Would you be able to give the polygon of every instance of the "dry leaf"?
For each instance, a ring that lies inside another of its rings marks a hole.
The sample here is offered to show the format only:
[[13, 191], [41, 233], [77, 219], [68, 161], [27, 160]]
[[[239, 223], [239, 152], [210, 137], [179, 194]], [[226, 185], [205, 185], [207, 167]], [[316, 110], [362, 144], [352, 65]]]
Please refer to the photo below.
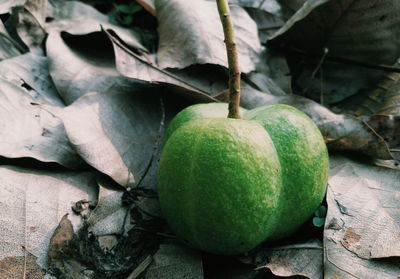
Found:
[[2, 21], [0, 21], [0, 61], [9, 58], [20, 55], [24, 52], [24, 50], [9, 34], [4, 25]]
[[290, 58], [289, 64], [292, 70], [296, 92], [314, 99], [319, 99], [325, 103], [332, 103], [340, 101], [362, 90], [368, 89], [376, 84], [383, 77], [383, 72], [359, 67], [349, 64], [341, 64], [325, 60], [323, 56], [326, 48], [328, 57], [336, 57], [347, 58], [368, 63], [393, 65], [400, 55], [400, 45], [397, 39], [400, 35], [398, 27], [400, 16], [400, 3], [395, 0], [384, 1], [380, 0], [367, 1], [357, 0], [332, 1], [326, 0], [308, 0], [287, 22], [274, 36], [275, 43], [283, 43], [290, 48], [294, 48], [305, 52], [306, 56], [288, 54]]
[[42, 279], [45, 274], [44, 270], [38, 266], [36, 262], [37, 258], [29, 253], [24, 256], [20, 256], [6, 257], [0, 260], [0, 279], [21, 279], [25, 274], [25, 278], [34, 279]]
[[153, 262], [149, 267], [146, 273], [145, 279], [162, 279], [177, 278], [198, 279], [202, 279], [203, 277], [202, 261], [200, 253], [180, 244], [174, 243], [169, 243], [167, 244], [162, 244], [156, 254], [154, 255]]
[[62, 264], [63, 258], [67, 255], [71, 253], [69, 244], [73, 241], [74, 233], [73, 226], [71, 222], [68, 218], [68, 213], [62, 217], [62, 218], [59, 224], [50, 240], [48, 251], [48, 260], [49, 268], [57, 268]]
[[9, 12], [10, 12], [11, 8], [17, 6], [22, 5], [27, 1], [25, 0], [2, 0], [0, 4], [0, 14], [5, 14]]
[[[222, 27], [215, 2], [200, 0], [195, 2], [191, 2], [184, 0], [156, 0], [155, 5], [159, 27], [159, 46], [157, 56], [158, 65], [162, 68], [185, 68], [194, 64], [215, 64], [227, 67], [227, 60]], [[231, 13], [234, 20], [240, 63], [242, 72], [247, 73], [255, 70], [255, 65], [258, 61], [261, 48], [256, 24], [249, 16], [244, 9], [238, 6], [231, 6]]]
[[47, 71], [47, 59], [41, 56], [37, 56], [33, 54], [28, 54], [20, 56], [0, 62], [0, 107], [1, 123], [0, 138], [2, 139], [2, 143], [0, 147], [0, 155], [6, 157], [14, 158], [25, 157], [31, 157], [44, 162], [56, 162], [64, 166], [73, 168], [79, 166], [82, 161], [66, 138], [66, 134], [63, 126], [60, 120], [37, 104], [44, 104], [59, 107], [64, 106], [57, 93]]
[[283, 277], [296, 276], [302, 276], [311, 279], [323, 279], [323, 247], [321, 241], [317, 240], [314, 240], [306, 243], [296, 244], [266, 249], [259, 253], [258, 257], [262, 257], [262, 262], [258, 264], [258, 269], [267, 268], [271, 270], [275, 275]]
[[62, 110], [54, 111], [62, 120], [66, 129], [69, 140], [83, 159], [89, 164], [112, 178], [122, 186], [132, 187], [138, 184], [146, 174], [160, 140], [164, 127], [164, 108], [158, 92], [154, 92], [152, 88], [137, 84], [136, 88], [116, 88], [104, 93], [88, 93], [69, 106]]
[[122, 197], [124, 193], [122, 190], [115, 187], [110, 187], [110, 183], [105, 179], [101, 179], [103, 180], [98, 181], [99, 187], [99, 196], [97, 204], [87, 220], [88, 230], [96, 236], [109, 235], [120, 235], [124, 233], [124, 225], [128, 214], [127, 207], [123, 205]]
[[71, 210], [71, 206], [74, 201], [83, 199], [92, 200], [96, 199], [97, 191], [97, 187], [95, 183], [93, 174], [80, 172], [60, 172], [38, 171], [8, 166], [1, 166], [0, 171], [0, 208], [1, 213], [0, 218], [0, 259], [7, 257], [18, 257], [26, 255], [21, 247], [25, 247], [27, 253], [30, 253], [38, 258], [38, 262], [40, 266], [45, 267], [47, 259], [47, 251], [51, 236], [61, 217], [67, 213], [71, 213], [70, 218], [77, 229], [81, 221], [79, 216], [74, 216]]
[[[395, 257], [400, 257], [400, 243], [397, 238], [400, 233], [400, 209], [398, 205], [397, 198], [400, 194], [399, 184], [400, 172], [394, 170], [358, 164], [351, 161], [349, 161], [332, 169], [332, 173], [329, 183], [329, 187], [328, 212], [326, 232], [329, 232], [330, 236], [328, 240], [340, 244], [346, 249], [351, 251], [360, 257], [365, 259]], [[332, 223], [336, 223], [341, 227], [333, 227]]]

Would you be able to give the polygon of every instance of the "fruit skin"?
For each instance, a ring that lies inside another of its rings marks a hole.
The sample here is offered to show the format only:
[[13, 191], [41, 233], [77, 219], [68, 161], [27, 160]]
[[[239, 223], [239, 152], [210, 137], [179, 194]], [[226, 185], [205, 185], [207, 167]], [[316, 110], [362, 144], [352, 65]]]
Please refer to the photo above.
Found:
[[[235, 254], [247, 251], [266, 239], [273, 239], [286, 236], [298, 228], [316, 209], [324, 197], [329, 166], [327, 150], [319, 130], [307, 116], [298, 110], [286, 105], [276, 105], [264, 106], [245, 113], [244, 117], [250, 120], [239, 120], [220, 118], [189, 120], [194, 114], [198, 119], [198, 110], [205, 112], [208, 108], [203, 106], [191, 115], [191, 107], [187, 108], [184, 114], [177, 114], [177, 118], [184, 116], [184, 121], [178, 120], [179, 125], [175, 126], [168, 136], [162, 152], [158, 175], [158, 190], [162, 212], [170, 226], [179, 237], [186, 240], [192, 247], [218, 254]], [[225, 117], [226, 109], [221, 106], [221, 117]], [[219, 110], [214, 105], [213, 110]]]
[[[207, 118], [226, 118], [228, 114], [228, 104], [224, 103], [206, 103], [204, 104], [198, 104], [190, 106], [184, 109], [177, 114], [172, 120], [168, 126], [165, 137], [164, 143], [174, 131], [185, 123], [192, 120], [196, 119]], [[248, 110], [243, 108], [239, 108], [242, 115]]]
[[277, 151], [282, 169], [283, 186], [280, 198], [280, 213], [279, 222], [274, 233], [270, 237], [271, 239], [285, 237], [292, 233], [307, 220], [318, 207], [322, 201], [325, 195], [329, 169], [329, 158], [327, 149], [322, 136], [318, 128], [315, 124], [307, 115], [293, 107], [281, 104], [269, 105], [253, 109], [245, 114], [246, 119], [256, 121], [262, 125], [271, 137]]
[[213, 118], [192, 120], [182, 126], [172, 134], [163, 149], [158, 175], [158, 192], [161, 206], [164, 216], [173, 230], [179, 237], [188, 241], [191, 246], [217, 254], [236, 254], [249, 250], [265, 239], [272, 231], [276, 222], [275, 213], [278, 203], [279, 190], [281, 186], [281, 172], [277, 154], [270, 138], [261, 125], [255, 122], [223, 118]]

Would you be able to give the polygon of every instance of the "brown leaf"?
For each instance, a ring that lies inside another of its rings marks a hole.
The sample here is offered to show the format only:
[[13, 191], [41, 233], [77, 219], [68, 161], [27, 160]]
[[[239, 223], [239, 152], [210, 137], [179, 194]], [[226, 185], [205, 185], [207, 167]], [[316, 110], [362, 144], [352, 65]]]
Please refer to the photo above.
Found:
[[400, 34], [398, 29], [400, 9], [399, 1], [393, 0], [373, 0], [369, 1], [357, 0], [344, 0], [340, 1], [324, 0], [309, 0], [307, 1], [295, 1], [305, 3], [286, 23], [275, 35], [275, 43], [283, 44], [312, 55], [317, 55], [319, 58], [313, 58], [295, 55], [288, 53], [289, 61], [293, 76], [293, 83], [298, 91], [304, 95], [314, 99], [323, 99], [327, 103], [335, 103], [375, 85], [383, 77], [383, 72], [354, 65], [329, 61], [323, 57], [326, 49], [328, 57], [345, 58], [377, 65], [393, 65], [396, 61], [400, 54], [400, 46], [397, 39]]
[[330, 156], [332, 166], [327, 194], [328, 211], [324, 233], [325, 271], [325, 278], [356, 278], [371, 279], [378, 278], [382, 279], [397, 278], [400, 273], [400, 267], [397, 258], [400, 254], [400, 247], [398, 239], [400, 229], [399, 224], [400, 213], [398, 205], [399, 187], [399, 171], [386, 169], [358, 163], [343, 157]]
[[135, 1], [151, 14], [154, 16], [156, 16], [155, 6], [154, 5], [154, 1], [152, 0], [137, 0]]
[[354, 100], [350, 99], [349, 102], [359, 107], [355, 110], [355, 114], [358, 115], [384, 114], [387, 115], [391, 114], [394, 115], [400, 115], [400, 73], [390, 73], [385, 75], [384, 79], [380, 82], [376, 88], [369, 93], [356, 96]]
[[369, 126], [386, 141], [389, 147], [392, 152], [394, 158], [398, 160], [400, 159], [400, 154], [398, 150], [400, 149], [400, 115], [392, 116], [394, 115], [371, 115], [367, 121]]
[[56, 268], [60, 266], [64, 257], [70, 253], [70, 249], [69, 244], [73, 240], [74, 234], [73, 227], [71, 222], [68, 218], [68, 213], [62, 217], [62, 218], [52, 237], [51, 236], [50, 245], [48, 251], [48, 262], [50, 268]]
[[206, 90], [209, 88], [205, 88], [188, 80], [187, 76], [181, 77], [169, 71], [162, 69], [156, 64], [152, 60], [146, 53], [138, 54], [131, 50], [127, 44], [112, 30], [104, 30], [105, 33], [111, 41], [113, 45], [115, 54], [117, 71], [127, 77], [164, 85], [181, 95], [188, 96], [192, 96], [192, 99], [196, 99], [201, 102], [207, 101], [211, 102], [216, 100], [208, 95], [212, 95]]
[[18, 279], [22, 278], [37, 279], [42, 279], [45, 274], [45, 272], [38, 266], [36, 262], [37, 258], [33, 255], [27, 252], [25, 257], [23, 256], [7, 257], [0, 260], [0, 279]]
[[[227, 59], [225, 47], [223, 40], [223, 32], [215, 1], [195, 1], [191, 2], [186, 0], [156, 0], [155, 5], [158, 23], [159, 43], [157, 55], [157, 62], [160, 68], [175, 68], [182, 69], [195, 64], [212, 64], [227, 67]], [[255, 65], [259, 59], [259, 55], [262, 49], [260, 43], [256, 24], [242, 7], [235, 5], [231, 5], [231, 11], [235, 32], [235, 36], [238, 47], [238, 57], [240, 62], [241, 72], [248, 73], [255, 70]]]
[[49, 271], [58, 277], [62, 274], [63, 278], [70, 279], [93, 278], [93, 272], [88, 267], [84, 265], [76, 252], [74, 247], [77, 243], [74, 243], [75, 238], [72, 224], [68, 217], [68, 213], [62, 217], [62, 218], [59, 224], [50, 240], [50, 245], [48, 251], [48, 259]]
[[257, 269], [269, 269], [274, 274], [278, 276], [287, 277], [296, 275], [311, 279], [323, 279], [323, 249], [321, 241], [315, 239], [308, 242], [263, 249], [258, 251], [256, 255], [253, 255], [255, 261], [258, 267]]

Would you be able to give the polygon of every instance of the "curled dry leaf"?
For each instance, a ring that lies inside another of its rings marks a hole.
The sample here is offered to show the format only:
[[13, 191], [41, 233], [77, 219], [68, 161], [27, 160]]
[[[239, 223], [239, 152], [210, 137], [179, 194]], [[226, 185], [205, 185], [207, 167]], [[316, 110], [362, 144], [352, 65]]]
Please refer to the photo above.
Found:
[[127, 208], [123, 204], [122, 197], [124, 193], [122, 190], [111, 186], [113, 183], [109, 183], [106, 178], [98, 179], [99, 189], [99, 196], [97, 204], [93, 211], [92, 210], [87, 220], [88, 230], [96, 236], [109, 235], [120, 235], [124, 233], [124, 224], [126, 220], [127, 214]]
[[101, 36], [96, 36], [89, 38], [100, 46], [96, 50], [103, 54], [101, 57], [98, 55], [86, 57], [75, 48], [70, 47], [63, 38], [68, 34], [50, 33], [46, 41], [46, 46], [47, 56], [49, 60], [49, 71], [57, 89], [64, 102], [68, 104], [72, 103], [87, 92], [106, 92], [111, 88], [117, 86], [126, 86], [130, 82], [125, 78], [121, 78], [115, 69], [112, 54], [107, 52], [107, 44]]
[[[222, 28], [215, 1], [207, 1], [203, 0], [194, 2], [190, 2], [185, 0], [156, 0], [155, 5], [159, 27], [159, 44], [157, 56], [158, 65], [162, 68], [177, 68], [182, 69], [194, 64], [215, 64], [227, 67], [227, 59], [225, 47], [223, 39], [224, 37]], [[231, 12], [234, 19], [235, 36], [238, 46], [239, 58], [242, 72], [247, 73], [255, 70], [255, 65], [258, 61], [261, 48], [256, 24], [249, 16], [244, 9], [238, 6], [231, 6]]]
[[[85, 4], [79, 1], [52, 1], [50, 5], [48, 15], [52, 20], [45, 25], [45, 28], [48, 33], [60, 33], [64, 31], [72, 35], [86, 35], [97, 32], [100, 32], [102, 27], [105, 28], [109, 28], [115, 30], [124, 41], [129, 45], [134, 48], [142, 51], [146, 51], [146, 48], [142, 45], [139, 34], [135, 30], [121, 27], [120, 26], [109, 23], [109, 19], [107, 15], [101, 13], [93, 7]], [[83, 47], [87, 48], [91, 45], [93, 47], [90, 51], [98, 51], [99, 44], [91, 44], [88, 40]]]
[[398, 171], [363, 165], [351, 161], [342, 157], [331, 157], [334, 167], [331, 172], [327, 196], [328, 210], [324, 234], [325, 262], [325, 278], [363, 278], [367, 279], [380, 278], [384, 279], [397, 278], [400, 273], [400, 267], [398, 258], [387, 258], [399, 255], [400, 249], [398, 241], [400, 211], [396, 200], [399, 195], [398, 183], [400, 175]]
[[136, 186], [145, 177], [163, 132], [164, 107], [160, 95], [151, 87], [139, 83], [133, 88], [115, 87], [104, 93], [87, 93], [65, 109], [53, 110], [63, 121], [69, 140], [83, 159], [89, 164], [112, 178], [121, 186], [130, 187]]
[[44, 41], [46, 37], [46, 32], [44, 28], [44, 24], [46, 11], [46, 1], [42, 0], [28, 0], [25, 5], [13, 8], [12, 12], [11, 19], [14, 23], [13, 27], [15, 28], [14, 32], [18, 38], [30, 51], [40, 55], [44, 55], [42, 46]]
[[385, 75], [382, 81], [380, 81], [376, 88], [370, 92], [366, 94], [359, 94], [348, 100], [348, 105], [345, 106], [346, 110], [348, 108], [352, 109], [356, 115], [373, 115], [377, 114], [390, 115], [400, 115], [400, 96], [399, 92], [400, 88], [400, 73], [389, 73]]
[[73, 168], [79, 166], [82, 161], [66, 138], [66, 134], [61, 121], [49, 112], [44, 110], [37, 104], [49, 105], [57, 107], [62, 107], [63, 105], [51, 80], [47, 71], [47, 59], [41, 56], [37, 56], [33, 54], [28, 54], [20, 56], [0, 62], [0, 82], [1, 86], [0, 103], [1, 126], [0, 135], [2, 142], [0, 149], [0, 155], [6, 157], [14, 158], [25, 157], [29, 157], [46, 162], [55, 162], [67, 167]]
[[73, 226], [71, 222], [68, 218], [68, 213], [62, 217], [62, 218], [59, 224], [51, 237], [48, 252], [48, 260], [49, 268], [60, 268], [62, 264], [63, 258], [69, 256], [70, 252], [70, 245], [74, 237], [74, 233]]
[[[371, 1], [353, 0], [338, 1], [326, 0], [308, 0], [287, 22], [274, 36], [274, 43], [290, 46], [288, 55], [296, 89], [304, 95], [315, 99], [319, 99], [326, 103], [332, 103], [340, 101], [360, 91], [365, 90], [376, 84], [383, 77], [383, 72], [378, 70], [363, 68], [348, 63], [344, 64], [329, 61], [329, 57], [347, 58], [376, 65], [382, 64], [393, 65], [400, 54], [400, 45], [397, 39], [400, 35], [398, 27], [400, 16], [400, 3], [395, 0], [386, 1], [378, 0]], [[293, 53], [293, 48], [305, 52], [301, 55]], [[327, 56], [323, 57], [326, 50]]]
[[151, 56], [144, 53], [141, 55], [131, 51], [124, 41], [112, 30], [105, 30], [105, 32], [113, 44], [115, 55], [115, 61], [117, 70], [124, 76], [153, 83], [162, 84], [172, 89], [172, 91], [182, 94], [198, 101], [216, 101], [211, 97], [209, 96], [211, 91], [210, 85], [210, 81], [202, 79], [198, 81], [199, 77], [198, 73], [190, 73], [187, 75], [176, 72], [167, 71], [162, 69], [153, 62]]
[[276, 96], [289, 94], [292, 93], [291, 86], [291, 82], [290, 71], [288, 66], [286, 60], [281, 52], [271, 49], [265, 48], [260, 56], [260, 62], [256, 66], [256, 70], [248, 74], [248, 78], [254, 83], [259, 90]]
[[133, 274], [143, 272], [142, 268], [147, 267], [149, 263], [146, 263], [158, 249], [160, 242], [163, 240], [159, 233], [165, 231], [165, 224], [163, 220], [157, 217], [152, 216], [147, 212], [137, 206], [131, 206], [130, 211], [129, 218], [126, 218], [127, 225], [125, 227], [125, 232], [121, 235], [109, 235], [95, 236], [89, 232], [88, 226], [83, 227], [79, 234], [79, 240], [80, 250], [79, 259], [88, 265], [93, 267], [95, 279], [101, 276], [108, 276], [108, 278], [116, 278], [123, 275], [127, 276], [133, 272]]
[[400, 161], [400, 120], [400, 115], [371, 115], [366, 121], [371, 128], [375, 130], [377, 134], [379, 134], [388, 144], [394, 158]]
[[67, 104], [70, 104], [83, 95], [89, 92], [107, 92], [114, 87], [128, 87], [137, 82], [125, 77], [121, 77], [115, 68], [114, 56], [112, 46], [108, 39], [101, 31], [102, 26], [105, 28], [111, 28], [117, 32], [123, 38], [127, 45], [141, 51], [147, 52], [142, 45], [135, 31], [119, 27], [108, 23], [108, 17], [102, 14], [92, 7], [77, 1], [54, 1], [50, 6], [49, 17], [53, 18], [46, 26], [46, 30], [49, 34], [46, 43], [46, 50], [49, 61], [49, 70], [60, 95]]
[[323, 279], [323, 247], [321, 241], [317, 240], [313, 240], [309, 242], [265, 249], [258, 252], [257, 257], [258, 269], [266, 268], [271, 270], [273, 274], [284, 277], [295, 276], [302, 276], [311, 279]]
[[70, 212], [70, 219], [75, 227], [78, 228], [81, 222], [80, 217], [72, 214], [71, 206], [74, 201], [83, 199], [92, 200], [96, 198], [97, 192], [97, 187], [94, 180], [94, 175], [90, 173], [76, 172], [64, 172], [36, 171], [22, 168], [7, 166], [0, 166], [0, 173], [0, 210], [3, 214], [0, 214], [0, 259], [7, 257], [17, 256], [17, 257], [26, 255], [21, 249], [22, 245], [26, 249], [26, 253], [30, 253], [38, 258], [38, 263], [42, 268], [46, 267], [47, 257], [47, 250], [51, 236], [59, 221], [63, 215]]
[[400, 232], [400, 209], [398, 205], [397, 198], [400, 194], [398, 186], [398, 182], [400, 178], [400, 173], [395, 170], [388, 169], [363, 165], [348, 160], [334, 167], [329, 181], [328, 202], [328, 214], [325, 227], [326, 241], [330, 241], [337, 245], [354, 253], [359, 257], [365, 259], [395, 257], [400, 257], [400, 244], [398, 240], [398, 236]]
[[0, 61], [6, 59], [16, 56], [21, 55], [21, 54], [26, 51], [10, 36], [5, 27], [2, 21], [0, 21]]
[[[280, 1], [272, 0], [268, 1], [258, 0], [232, 0], [231, 3], [236, 3], [245, 8], [248, 13], [257, 24], [258, 29], [261, 42], [265, 44], [273, 34], [281, 28], [289, 17], [288, 13], [282, 7], [282, 5], [286, 5], [288, 1]], [[289, 12], [290, 16], [292, 16], [294, 12]]]
[[9, 12], [10, 12], [11, 8], [17, 6], [23, 5], [27, 0], [2, 0], [0, 4], [0, 14], [5, 14]]
[[255, 8], [271, 13], [277, 13], [280, 11], [281, 7], [279, 1], [275, 0], [266, 1], [264, 0], [230, 0], [229, 2], [233, 4], [238, 4], [243, 7], [249, 8]]

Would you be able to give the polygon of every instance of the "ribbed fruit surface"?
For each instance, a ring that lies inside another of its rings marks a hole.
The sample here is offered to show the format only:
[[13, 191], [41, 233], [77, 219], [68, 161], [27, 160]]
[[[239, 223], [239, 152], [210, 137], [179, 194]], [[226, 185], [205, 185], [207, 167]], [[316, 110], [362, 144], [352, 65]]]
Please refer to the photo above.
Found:
[[[162, 212], [170, 226], [179, 237], [195, 248], [218, 254], [236, 254], [247, 251], [266, 239], [273, 239], [286, 236], [294, 231], [309, 218], [323, 200], [326, 188], [329, 165], [327, 149], [318, 128], [305, 114], [292, 107], [284, 105], [273, 105], [265, 106], [243, 113], [246, 120], [226, 119], [227, 106], [218, 106], [205, 104], [187, 108], [172, 121], [162, 153], [158, 173], [158, 191]], [[212, 116], [221, 118], [209, 118], [207, 111], [211, 111]]]

